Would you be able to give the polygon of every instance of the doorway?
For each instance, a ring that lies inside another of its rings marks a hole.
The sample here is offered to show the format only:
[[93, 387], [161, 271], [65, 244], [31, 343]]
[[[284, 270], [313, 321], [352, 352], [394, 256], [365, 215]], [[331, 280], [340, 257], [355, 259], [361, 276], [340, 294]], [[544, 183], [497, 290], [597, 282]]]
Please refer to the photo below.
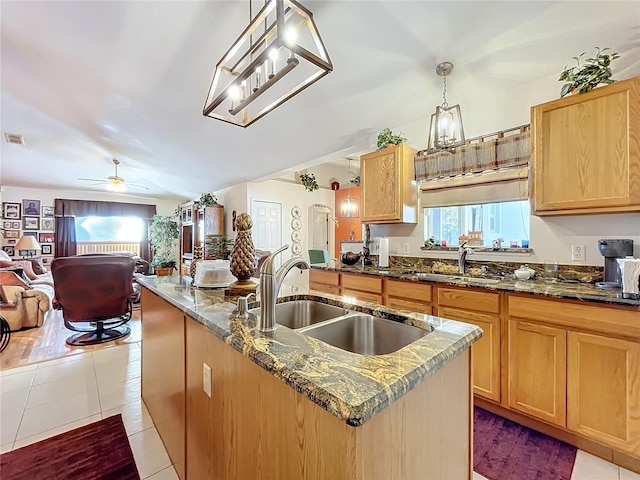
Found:
[[330, 257], [333, 257], [333, 245], [332, 241], [333, 237], [333, 212], [331, 208], [326, 205], [318, 204], [314, 204], [309, 207], [310, 214], [309, 215], [310, 220], [309, 245], [309, 249], [315, 249], [328, 250]]
[[252, 238], [254, 245], [256, 249], [265, 250], [273, 252], [282, 246], [282, 203], [255, 200], [251, 200], [251, 216], [253, 221]]

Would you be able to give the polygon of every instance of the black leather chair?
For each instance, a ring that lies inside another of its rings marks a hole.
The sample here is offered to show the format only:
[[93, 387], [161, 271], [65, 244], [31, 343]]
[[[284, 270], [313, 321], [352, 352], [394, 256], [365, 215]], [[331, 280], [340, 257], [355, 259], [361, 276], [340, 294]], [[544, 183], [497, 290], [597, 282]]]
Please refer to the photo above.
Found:
[[[78, 346], [102, 343], [122, 338], [130, 333], [130, 328], [123, 325], [131, 319], [132, 304], [139, 296], [133, 285], [133, 277], [135, 262], [134, 258], [110, 255], [62, 257], [53, 260], [51, 267], [55, 288], [54, 308], [62, 311], [65, 326], [69, 329], [80, 333], [73, 335], [66, 339], [66, 344]], [[88, 327], [76, 327], [74, 323], [89, 323]]]

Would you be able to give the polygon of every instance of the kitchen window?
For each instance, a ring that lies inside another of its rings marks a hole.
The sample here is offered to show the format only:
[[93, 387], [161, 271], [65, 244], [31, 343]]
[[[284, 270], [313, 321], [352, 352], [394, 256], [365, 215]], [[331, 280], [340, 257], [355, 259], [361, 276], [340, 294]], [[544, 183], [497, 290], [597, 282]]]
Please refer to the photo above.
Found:
[[493, 239], [504, 238], [504, 248], [515, 244], [519, 247], [523, 247], [523, 239], [528, 245], [529, 237], [529, 202], [525, 199], [520, 200], [469, 205], [459, 205], [424, 208], [424, 230], [425, 240], [433, 236], [438, 241], [446, 240], [446, 246], [456, 246], [466, 240], [472, 245], [479, 246], [491, 247]]

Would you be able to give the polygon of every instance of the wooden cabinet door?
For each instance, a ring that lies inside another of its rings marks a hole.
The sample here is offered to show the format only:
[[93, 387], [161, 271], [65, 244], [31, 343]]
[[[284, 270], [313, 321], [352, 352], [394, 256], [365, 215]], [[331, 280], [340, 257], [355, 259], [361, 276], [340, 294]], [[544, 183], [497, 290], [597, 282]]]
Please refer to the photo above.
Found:
[[640, 456], [640, 344], [618, 339], [607, 338], [597, 335], [574, 332], [568, 332], [568, 369], [567, 373], [568, 387], [567, 396], [568, 400], [567, 423], [568, 428], [582, 435], [636, 456]]
[[482, 338], [472, 345], [471, 349], [473, 373], [473, 384], [474, 394], [475, 394], [500, 403], [500, 320], [498, 316], [485, 314], [446, 307], [439, 307], [439, 316], [472, 324], [482, 328], [483, 332]]
[[509, 407], [556, 425], [565, 426], [566, 422], [566, 330], [514, 320], [510, 320], [508, 336], [508, 359], [508, 401]]
[[531, 170], [533, 191], [532, 200], [532, 210], [539, 215], [549, 214], [630, 211], [640, 211], [640, 76], [578, 95], [574, 95], [533, 107], [531, 111], [532, 137]]
[[183, 313], [155, 294], [143, 287], [141, 291], [142, 313], [142, 335], [144, 339], [142, 346], [142, 398], [153, 419], [156, 428], [179, 477], [185, 479], [185, 326]]
[[413, 176], [413, 158], [416, 152], [406, 145], [389, 145], [383, 150], [370, 153], [361, 157], [361, 200], [362, 222], [381, 223], [417, 223], [417, 188], [412, 184]]

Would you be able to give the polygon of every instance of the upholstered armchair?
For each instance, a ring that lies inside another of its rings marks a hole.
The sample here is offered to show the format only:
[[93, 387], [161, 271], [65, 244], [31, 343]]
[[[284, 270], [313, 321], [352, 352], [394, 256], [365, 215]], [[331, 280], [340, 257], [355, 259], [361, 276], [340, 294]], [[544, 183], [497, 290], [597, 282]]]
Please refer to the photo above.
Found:
[[0, 284], [2, 284], [8, 301], [16, 303], [13, 306], [1, 307], [1, 314], [9, 324], [11, 332], [26, 328], [39, 327], [43, 325], [46, 316], [51, 308], [51, 299], [53, 296], [53, 286], [45, 283], [41, 284], [30, 285], [12, 271], [0, 271]]
[[[135, 262], [134, 258], [110, 255], [58, 257], [52, 262], [51, 269], [55, 286], [54, 309], [61, 310], [65, 325], [69, 329], [80, 333], [71, 336], [65, 341], [70, 345], [85, 345], [108, 342], [130, 334], [130, 328], [123, 325], [131, 319], [132, 305], [139, 295], [133, 288], [133, 277]], [[87, 323], [88, 327], [77, 326], [78, 323]]]

